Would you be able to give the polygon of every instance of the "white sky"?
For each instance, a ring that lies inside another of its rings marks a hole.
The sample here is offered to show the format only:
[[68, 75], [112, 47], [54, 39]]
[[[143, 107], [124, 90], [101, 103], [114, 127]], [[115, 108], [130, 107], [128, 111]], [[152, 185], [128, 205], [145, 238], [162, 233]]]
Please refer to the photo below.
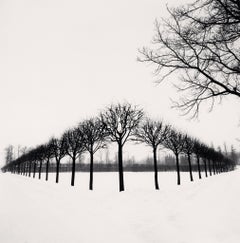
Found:
[[[152, 75], [153, 68], [137, 62], [137, 49], [150, 44], [153, 35], [154, 19], [166, 16], [166, 2], [170, 6], [174, 6], [174, 1], [148, 0], [128, 0], [102, 0], [82, 1], [76, 0], [0, 0], [0, 110], [1, 114], [0, 131], [0, 164], [3, 164], [3, 151], [7, 144], [33, 146], [45, 142], [53, 135], [59, 135], [67, 128], [76, 124], [86, 117], [97, 114], [101, 109], [112, 102], [125, 100], [141, 105], [152, 117], [162, 117], [171, 123], [208, 143], [213, 142], [216, 146], [224, 143], [237, 145], [235, 138], [240, 136], [240, 130], [238, 126], [240, 119], [239, 100], [230, 97], [219, 106], [211, 113], [201, 113], [199, 121], [190, 121], [185, 117], [180, 117], [179, 112], [171, 108], [170, 98], [175, 99], [177, 92], [171, 85], [167, 84], [156, 86], [153, 81], [157, 78]], [[180, 4], [184, 0], [175, 2]]]

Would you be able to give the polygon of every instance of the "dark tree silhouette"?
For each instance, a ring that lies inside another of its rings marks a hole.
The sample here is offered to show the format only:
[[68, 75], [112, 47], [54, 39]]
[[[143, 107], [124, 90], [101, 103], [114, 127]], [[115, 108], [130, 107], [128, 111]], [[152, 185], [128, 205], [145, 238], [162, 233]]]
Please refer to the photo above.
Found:
[[77, 128], [70, 129], [63, 134], [63, 138], [62, 138], [65, 142], [65, 150], [67, 155], [71, 157], [72, 161], [72, 169], [71, 182], [71, 186], [74, 186], [75, 178], [75, 171], [76, 161], [83, 152], [86, 151], [85, 146], [84, 148], [83, 134], [80, 128], [79, 127], [75, 127]]
[[33, 178], [35, 178], [36, 172], [37, 162], [34, 158], [33, 163]]
[[170, 127], [169, 125], [165, 125], [162, 121], [155, 121], [148, 119], [146, 119], [136, 130], [136, 140], [147, 144], [147, 145], [152, 147], [153, 151], [154, 171], [154, 177], [155, 189], [157, 190], [159, 189], [158, 176], [157, 153], [157, 151], [160, 145], [162, 145], [164, 141], [168, 138], [170, 131]]
[[223, 154], [219, 148], [217, 152], [215, 149], [204, 144], [167, 126], [160, 122], [152, 121], [148, 119], [141, 124], [141, 120], [144, 114], [142, 110], [127, 103], [109, 106], [100, 114], [100, 118], [89, 119], [83, 122], [76, 128], [66, 131], [60, 139], [52, 138], [47, 145], [41, 145], [29, 150], [18, 156], [18, 158], [7, 163], [1, 170], [4, 172], [9, 171], [14, 174], [31, 175], [32, 171], [35, 178], [37, 163], [39, 164], [39, 180], [41, 177], [42, 163], [46, 162], [46, 181], [48, 178], [48, 172], [49, 160], [54, 156], [56, 160], [56, 183], [59, 179], [59, 168], [61, 159], [68, 154], [72, 159], [72, 174], [71, 185], [74, 185], [75, 173], [75, 163], [77, 158], [85, 151], [89, 151], [90, 155], [90, 179], [89, 188], [93, 189], [93, 156], [96, 151], [104, 146], [106, 138], [118, 144], [118, 158], [119, 180], [119, 187], [120, 191], [124, 191], [122, 150], [124, 145], [128, 139], [144, 142], [153, 148], [155, 189], [159, 189], [158, 181], [157, 152], [158, 146], [162, 145], [166, 148], [172, 150], [176, 157], [177, 177], [177, 185], [181, 184], [180, 176], [179, 155], [185, 152], [188, 156], [190, 176], [192, 180], [191, 157], [193, 153], [196, 155], [199, 174], [199, 178], [201, 178], [200, 159], [204, 162], [205, 175], [208, 176], [207, 171], [207, 161], [210, 175], [229, 171], [234, 169], [236, 165], [238, 157], [233, 148], [230, 154]]
[[84, 148], [89, 152], [90, 156], [90, 172], [89, 189], [93, 191], [93, 170], [94, 154], [100, 149], [106, 147], [106, 142], [105, 144], [106, 138], [106, 131], [102, 122], [101, 119], [97, 118], [91, 118], [80, 123], [79, 127], [82, 132], [83, 136]]
[[31, 177], [32, 163], [29, 159], [28, 162], [28, 177]]
[[200, 159], [201, 144], [196, 138], [193, 142], [194, 143], [193, 150], [194, 154], [195, 153], [197, 162], [198, 174], [200, 180], [202, 178], [201, 175]]
[[207, 168], [207, 162], [206, 162], [208, 155], [208, 150], [209, 150], [208, 146], [204, 145], [206, 144], [201, 144], [200, 148], [199, 149], [200, 157], [202, 158], [204, 165], [205, 177], [208, 177]]
[[50, 143], [53, 150], [54, 157], [56, 161], [56, 183], [60, 182], [59, 181], [59, 178], [60, 162], [62, 159], [66, 154], [66, 141], [65, 141], [62, 136], [60, 139], [55, 138], [51, 138]]
[[129, 137], [133, 135], [134, 131], [138, 125], [144, 114], [142, 110], [128, 103], [120, 104], [112, 105], [106, 108], [104, 112], [101, 113], [101, 120], [104, 125], [109, 138], [112, 142], [116, 142], [118, 145], [118, 156], [119, 178], [119, 190], [124, 192], [124, 188], [123, 165], [123, 160], [122, 155], [123, 151], [123, 147]]
[[38, 170], [39, 175], [39, 179], [41, 179], [42, 165], [42, 164], [44, 160], [46, 155], [45, 152], [45, 146], [43, 145], [41, 145], [37, 147], [36, 150], [36, 156], [39, 163], [39, 172]]
[[54, 152], [53, 145], [51, 142], [51, 140], [46, 144], [44, 146], [45, 156], [44, 158], [46, 162], [46, 175], [45, 179], [47, 182], [48, 178], [49, 170], [50, 159], [54, 156]]
[[156, 68], [156, 73], [161, 81], [175, 73], [180, 76], [180, 82], [174, 84], [185, 94], [179, 101], [175, 103], [175, 106], [183, 110], [185, 114], [192, 112], [193, 116], [197, 116], [199, 111], [200, 104], [205, 101], [211, 100], [210, 110], [212, 109], [215, 101], [220, 100], [227, 95], [231, 95], [240, 98], [240, 70], [239, 66], [240, 60], [239, 46], [238, 44], [240, 36], [240, 6], [239, 1], [233, 0], [197, 0], [192, 4], [187, 5], [169, 10], [170, 18], [160, 21], [156, 21], [156, 31], [154, 39], [155, 47], [144, 48], [140, 51], [141, 55], [139, 61], [153, 63]]
[[240, 21], [240, 8], [239, 1], [233, 0], [197, 0], [192, 3], [179, 8], [175, 9], [174, 13], [183, 21], [184, 20], [188, 21], [195, 27], [200, 31], [212, 31], [211, 38], [208, 42], [211, 40], [217, 42], [234, 41], [240, 37], [239, 27]]
[[169, 136], [167, 138], [164, 142], [164, 146], [173, 152], [176, 157], [176, 161], [177, 175], [177, 185], [180, 185], [181, 183], [180, 175], [179, 158], [180, 153], [182, 153], [184, 148], [184, 138], [183, 134], [172, 129], [170, 132]]
[[213, 171], [213, 167], [214, 167], [212, 163], [211, 164], [212, 158], [214, 155], [214, 149], [209, 147], [208, 146], [207, 155], [207, 161], [209, 173], [210, 176], [212, 176]]
[[28, 154], [29, 168], [29, 177], [31, 176], [32, 168], [33, 165], [33, 178], [35, 178], [36, 170], [38, 159], [38, 153], [37, 148], [33, 148], [35, 149], [31, 149]]
[[190, 181], [193, 181], [192, 167], [191, 160], [191, 156], [194, 151], [194, 140], [190, 137], [187, 135], [185, 135], [183, 141], [184, 139], [183, 151], [187, 156], [189, 169], [190, 177]]

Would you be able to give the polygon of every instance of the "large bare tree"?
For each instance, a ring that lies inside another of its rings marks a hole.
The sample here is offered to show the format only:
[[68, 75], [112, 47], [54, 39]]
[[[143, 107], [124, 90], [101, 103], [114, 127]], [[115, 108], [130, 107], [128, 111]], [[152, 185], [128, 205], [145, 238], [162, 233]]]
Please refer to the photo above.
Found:
[[93, 170], [94, 154], [100, 149], [106, 147], [106, 142], [105, 144], [106, 138], [106, 131], [102, 122], [101, 119], [97, 118], [91, 118], [80, 123], [79, 127], [82, 132], [83, 136], [84, 145], [85, 149], [89, 152], [90, 156], [90, 172], [89, 189], [93, 191]]
[[170, 131], [170, 127], [169, 125], [165, 125], [162, 121], [155, 121], [148, 118], [137, 128], [135, 136], [136, 136], [136, 140], [147, 144], [147, 145], [152, 147], [153, 151], [154, 171], [154, 177], [155, 189], [157, 190], [159, 189], [158, 176], [157, 154], [158, 149], [160, 145], [162, 145], [169, 135]]
[[144, 114], [143, 110], [138, 108], [134, 106], [129, 103], [122, 103], [124, 104], [117, 103], [119, 104], [109, 106], [100, 114], [102, 122], [104, 125], [109, 138], [112, 142], [116, 142], [118, 145], [118, 156], [119, 178], [119, 190], [124, 192], [124, 187], [123, 166], [123, 156], [122, 158], [123, 151], [123, 147], [129, 137], [133, 135], [134, 131], [138, 125]]
[[[194, 3], [178, 7], [174, 9], [168, 9], [170, 17], [156, 22], [155, 27], [154, 46], [147, 48], [142, 48], [139, 60], [143, 62], [154, 63], [156, 73], [160, 81], [173, 77], [174, 83], [183, 94], [182, 98], [175, 103], [175, 106], [183, 110], [184, 114], [191, 113], [193, 117], [198, 115], [200, 104], [206, 101], [210, 101], [210, 109], [212, 109], [215, 101], [220, 101], [224, 96], [229, 95], [240, 98], [240, 52], [239, 48], [240, 30], [240, 6], [239, 1], [233, 0], [196, 0]], [[178, 83], [176, 78], [176, 74], [179, 78]]]

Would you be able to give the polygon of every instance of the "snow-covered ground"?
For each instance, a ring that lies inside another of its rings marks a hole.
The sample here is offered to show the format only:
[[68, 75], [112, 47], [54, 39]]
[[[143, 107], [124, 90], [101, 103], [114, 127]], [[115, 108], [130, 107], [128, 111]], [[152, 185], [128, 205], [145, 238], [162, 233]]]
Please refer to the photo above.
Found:
[[88, 173], [76, 173], [76, 187], [70, 187], [70, 174], [64, 173], [60, 174], [60, 184], [54, 184], [54, 174], [50, 174], [50, 181], [40, 180], [7, 173], [0, 173], [0, 243], [90, 243], [94, 242], [113, 243], [216, 243], [240, 243], [240, 169], [232, 172], [201, 179], [200, 181], [195, 173], [195, 182], [189, 182], [189, 173], [182, 173], [182, 186], [176, 186], [176, 173], [159, 173], [160, 184], [161, 190], [154, 191], [153, 173], [125, 173], [126, 192], [118, 193], [118, 173], [94, 173], [94, 191], [88, 191]]

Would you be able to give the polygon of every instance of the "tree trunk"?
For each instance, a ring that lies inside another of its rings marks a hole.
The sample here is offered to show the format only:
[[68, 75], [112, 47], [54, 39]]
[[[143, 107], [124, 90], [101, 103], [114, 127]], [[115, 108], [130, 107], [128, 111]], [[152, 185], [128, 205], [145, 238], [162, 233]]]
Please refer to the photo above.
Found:
[[206, 177], [208, 177], [207, 170], [207, 165], [205, 157], [203, 160], [204, 164], [205, 174]]
[[93, 151], [91, 151], [90, 154], [90, 174], [89, 189], [92, 190], [93, 190]]
[[219, 161], [220, 173], [224, 172], [223, 171], [222, 167], [222, 163], [223, 162]]
[[25, 175], [26, 170], [25, 163], [23, 163], [23, 168], [22, 175]]
[[39, 179], [41, 179], [41, 175], [42, 167], [42, 160], [40, 161], [39, 172]]
[[22, 175], [23, 173], [23, 164], [21, 162], [20, 167], [20, 169], [19, 174]]
[[154, 174], [155, 188], [157, 190], [159, 190], [158, 175], [157, 160], [157, 149], [155, 148], [153, 148], [153, 153], [154, 167]]
[[179, 154], [175, 154], [176, 158], [176, 162], [177, 172], [177, 185], [180, 185], [181, 184], [180, 175], [179, 159]]
[[213, 170], [213, 174], [215, 175], [216, 173], [216, 169], [214, 160], [212, 160], [212, 162], [213, 168], [212, 166]]
[[74, 186], [75, 178], [75, 161], [76, 159], [74, 155], [72, 158], [72, 169], [71, 182], [71, 186]]
[[49, 166], [49, 159], [47, 159], [46, 166], [46, 178], [45, 178], [47, 182], [48, 180]]
[[190, 181], [193, 181], [192, 169], [191, 160], [191, 155], [189, 154], [187, 154], [188, 160], [189, 169], [190, 177]]
[[219, 165], [217, 160], [216, 163], [216, 174], [219, 174]]
[[209, 172], [210, 176], [212, 176], [212, 170], [210, 160], [208, 158], [208, 162]]
[[35, 178], [36, 168], [36, 162], [34, 162], [34, 169], [33, 174], [33, 178]]
[[56, 183], [60, 182], [59, 181], [59, 174], [60, 164], [60, 160], [56, 160]]
[[120, 193], [122, 191], [124, 191], [124, 184], [123, 169], [122, 153], [122, 145], [120, 141], [118, 144], [118, 158], [119, 174], [119, 189]]
[[29, 162], [29, 166], [28, 170], [29, 168], [29, 174], [28, 175], [30, 178], [31, 174], [31, 162]]
[[201, 174], [200, 161], [198, 154], [197, 156], [197, 165], [198, 169], [199, 179], [201, 179]]
[[21, 166], [21, 175], [24, 175], [25, 170], [25, 166], [24, 162]]

